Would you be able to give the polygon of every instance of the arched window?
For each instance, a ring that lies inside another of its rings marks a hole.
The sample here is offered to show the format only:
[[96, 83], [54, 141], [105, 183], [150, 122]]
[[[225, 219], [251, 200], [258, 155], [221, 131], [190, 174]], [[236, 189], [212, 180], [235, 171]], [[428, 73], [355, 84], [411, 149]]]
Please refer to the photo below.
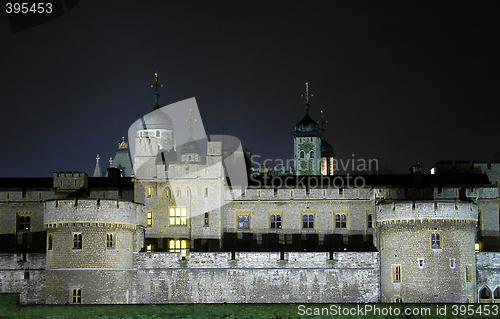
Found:
[[311, 151], [310, 154], [310, 158], [314, 158], [314, 151]]
[[165, 190], [165, 195], [167, 198], [170, 197], [170, 191], [169, 187], [166, 187]]
[[372, 214], [369, 214], [367, 219], [368, 221], [367, 229], [368, 228], [373, 228], [373, 219]]
[[500, 287], [497, 287], [494, 292], [494, 302], [496, 303], [500, 303]]
[[156, 137], [160, 137], [160, 132], [158, 129], [156, 132]]
[[491, 290], [487, 287], [483, 287], [480, 291], [480, 301], [481, 303], [490, 302], [492, 301], [492, 295]]
[[300, 157], [302, 160], [305, 156], [305, 152], [303, 151], [302, 151], [301, 150], [299, 158]]

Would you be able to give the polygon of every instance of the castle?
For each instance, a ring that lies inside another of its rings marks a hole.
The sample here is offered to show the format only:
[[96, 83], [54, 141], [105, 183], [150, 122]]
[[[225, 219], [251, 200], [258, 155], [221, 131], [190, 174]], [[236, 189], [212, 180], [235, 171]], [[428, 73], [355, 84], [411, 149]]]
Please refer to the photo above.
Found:
[[500, 302], [499, 199], [500, 163], [439, 162], [427, 175], [417, 163], [408, 174], [392, 175], [360, 174], [336, 174], [334, 149], [325, 140], [323, 127], [309, 116], [309, 93], [306, 85], [305, 114], [293, 131], [295, 166], [288, 172], [283, 167], [252, 169], [248, 164], [244, 186], [228, 180], [228, 159], [232, 153], [248, 161], [250, 153], [227, 148], [222, 140], [208, 139], [206, 155], [189, 130], [189, 137], [182, 147], [176, 147], [174, 122], [158, 106], [158, 91], [153, 111], [141, 119], [135, 129], [133, 158], [129, 154], [129, 145], [123, 139], [106, 177], [102, 177], [99, 160], [93, 178], [82, 172], [55, 172], [52, 178], [30, 178], [0, 179], [0, 293], [19, 293], [22, 304], [225, 303], [277, 303], [446, 302], [451, 303]]

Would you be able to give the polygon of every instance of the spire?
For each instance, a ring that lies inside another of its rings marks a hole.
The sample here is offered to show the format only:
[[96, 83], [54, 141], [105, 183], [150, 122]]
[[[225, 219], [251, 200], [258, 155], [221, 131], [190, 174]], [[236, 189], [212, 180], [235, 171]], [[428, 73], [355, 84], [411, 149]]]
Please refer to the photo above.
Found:
[[[158, 77], [159, 73], [157, 72], [155, 72], [155, 84], [150, 86], [155, 88], [155, 93], [154, 95], [155, 99], [155, 103], [154, 107], [152, 111], [159, 109], [159, 107], [158, 100], [160, 96], [158, 92]], [[163, 87], [163, 85], [160, 85], [160, 87]]]
[[99, 163], [100, 159], [100, 157], [101, 156], [97, 155], [96, 160], [96, 164], [94, 172], [93, 177], [102, 177], [102, 170]]

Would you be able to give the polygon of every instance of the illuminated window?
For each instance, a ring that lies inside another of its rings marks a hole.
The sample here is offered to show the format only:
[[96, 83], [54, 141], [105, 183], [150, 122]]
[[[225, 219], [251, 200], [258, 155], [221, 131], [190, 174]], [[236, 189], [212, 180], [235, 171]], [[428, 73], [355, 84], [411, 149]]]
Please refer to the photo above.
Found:
[[185, 207], [171, 207], [169, 211], [169, 225], [172, 226], [187, 226], [187, 212]]
[[466, 265], [465, 272], [465, 276], [466, 282], [471, 282], [472, 280], [472, 265]]
[[392, 276], [393, 282], [401, 282], [401, 265], [392, 265]]
[[154, 246], [150, 243], [146, 245], [146, 251], [148, 252], [152, 252], [154, 250]]
[[282, 219], [281, 215], [270, 215], [270, 228], [274, 229], [276, 228], [281, 229]]
[[170, 240], [169, 243], [169, 252], [175, 252], [179, 253], [179, 252], [183, 255], [181, 256], [186, 256], [186, 254], [188, 250], [188, 241], [186, 240]]
[[31, 226], [31, 219], [30, 215], [19, 215], [18, 218], [18, 230], [30, 230]]
[[152, 197], [153, 189], [152, 187], [148, 187], [147, 190], [147, 196], [148, 198]]
[[431, 248], [434, 249], [440, 249], [441, 247], [441, 237], [440, 232], [433, 231], [431, 234]]
[[106, 236], [106, 247], [109, 249], [111, 249], [115, 247], [115, 235], [111, 233], [108, 233]]
[[208, 228], [209, 224], [209, 212], [205, 212], [204, 217], [204, 226], [207, 226]]
[[367, 218], [367, 223], [368, 221], [367, 228], [369, 229], [373, 228], [373, 218], [372, 214], [369, 214]]
[[75, 304], [82, 304], [82, 289], [80, 288], [74, 288], [71, 290], [70, 303]]
[[49, 234], [47, 238], [47, 250], [49, 250], [49, 251], [53, 249], [53, 235], [51, 234]]
[[73, 249], [82, 249], [82, 234], [80, 233], [73, 233]]
[[238, 229], [249, 229], [249, 215], [239, 215], [238, 218]]
[[346, 214], [336, 214], [335, 217], [335, 227], [338, 228], [346, 228], [347, 221], [347, 217]]
[[152, 226], [153, 221], [152, 212], [147, 212], [146, 215], [146, 226]]
[[303, 214], [303, 228], [307, 228], [312, 229], [314, 228], [314, 215], [312, 214]]

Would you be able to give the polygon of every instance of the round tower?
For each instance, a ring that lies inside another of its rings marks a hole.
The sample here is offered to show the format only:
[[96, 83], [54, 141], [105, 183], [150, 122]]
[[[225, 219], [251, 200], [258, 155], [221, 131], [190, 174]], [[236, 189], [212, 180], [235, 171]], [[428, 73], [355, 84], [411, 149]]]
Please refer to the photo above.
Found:
[[144, 214], [142, 205], [133, 202], [114, 200], [77, 199], [51, 200], [45, 203], [44, 216], [44, 225], [47, 231], [46, 276], [46, 284], [45, 299], [48, 304], [64, 304], [68, 303], [85, 304], [130, 303], [132, 297], [133, 267], [133, 253], [139, 251], [143, 244]]
[[474, 302], [476, 277], [474, 248], [476, 227], [478, 219], [478, 208], [475, 203], [463, 201], [387, 201], [377, 205], [376, 222], [380, 232], [381, 288], [382, 302], [441, 303], [453, 303]]

